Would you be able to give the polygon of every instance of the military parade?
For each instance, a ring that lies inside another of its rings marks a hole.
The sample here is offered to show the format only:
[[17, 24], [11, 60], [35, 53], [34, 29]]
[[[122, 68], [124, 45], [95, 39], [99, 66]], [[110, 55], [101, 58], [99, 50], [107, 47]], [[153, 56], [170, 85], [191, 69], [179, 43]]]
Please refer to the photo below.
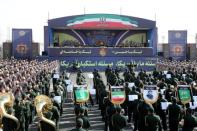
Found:
[[[104, 126], [103, 130], [118, 131], [123, 130], [129, 123], [133, 123], [129, 130], [149, 131], [168, 130], [173, 131], [177, 131], [181, 129], [184, 131], [192, 131], [197, 125], [197, 120], [195, 116], [196, 106], [196, 68], [190, 68], [186, 65], [181, 69], [170, 69], [174, 62], [168, 62], [168, 66], [162, 65], [160, 61], [157, 66], [164, 66], [166, 70], [160, 71], [156, 69], [151, 72], [142, 71], [136, 72], [134, 67], [131, 69], [114, 69], [108, 66], [103, 74], [96, 69], [88, 74], [92, 81], [93, 87], [90, 88], [90, 84], [81, 69], [76, 70], [76, 72], [58, 72], [58, 61], [44, 61], [40, 62], [36, 60], [32, 61], [20, 60], [13, 59], [11, 60], [1, 60], [1, 92], [0, 96], [1, 120], [1, 128], [5, 131], [27, 131], [30, 129], [30, 125], [36, 121], [38, 121], [37, 130], [44, 131], [56, 131], [60, 130], [59, 126], [60, 118], [64, 110], [64, 103], [70, 99], [73, 101], [73, 115], [75, 115], [76, 127], [71, 130], [88, 130], [91, 126], [91, 121], [88, 114], [89, 110], [96, 105], [98, 105]], [[75, 82], [72, 81], [69, 77], [72, 73], [76, 74]], [[72, 91], [70, 97], [66, 96], [69, 93], [70, 83], [76, 83], [75, 85], [71, 85]], [[181, 66], [186, 62], [179, 62], [180, 67]]]
[[17, 1], [9, 0], [3, 1], [0, 1], [0, 76], [0, 131], [197, 131], [197, 39], [196, 26], [197, 20], [195, 16], [196, 5], [196, 1], [176, 0], [171, 1], [143, 0], [132, 1], [128, 0], [49, 0], [45, 1], [35, 0], [23, 0]]

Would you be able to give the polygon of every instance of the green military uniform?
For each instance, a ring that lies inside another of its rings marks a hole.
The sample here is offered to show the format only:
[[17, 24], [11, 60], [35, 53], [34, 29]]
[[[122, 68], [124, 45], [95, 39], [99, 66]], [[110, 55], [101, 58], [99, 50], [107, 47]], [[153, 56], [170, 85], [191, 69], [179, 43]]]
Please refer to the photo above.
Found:
[[60, 115], [56, 106], [53, 106], [51, 110], [52, 114], [51, 120], [53, 120], [56, 124], [56, 128], [59, 129], [59, 119]]
[[83, 124], [83, 120], [80, 118], [79, 117], [76, 121], [76, 128], [71, 130], [72, 131], [86, 131], [86, 130], [82, 128]]
[[[146, 130], [149, 131], [161, 131], [161, 122], [160, 117], [154, 114], [153, 115], [153, 111], [145, 117]], [[154, 109], [149, 109], [152, 110]]]
[[187, 109], [187, 113], [185, 117], [184, 118], [184, 123], [182, 131], [193, 131], [194, 127], [197, 127], [197, 119], [193, 114], [192, 116], [192, 112], [191, 109]]
[[140, 131], [144, 131], [146, 129], [145, 124], [145, 116], [148, 115], [148, 112], [151, 107], [152, 109], [152, 105], [148, 104], [144, 101], [139, 101], [139, 103], [137, 107], [139, 117], [138, 115], [138, 128]]
[[120, 107], [116, 107], [116, 112], [113, 116], [112, 114], [112, 124], [114, 131], [121, 131], [126, 125], [126, 118], [122, 115], [120, 114], [121, 108]]
[[78, 73], [77, 76], [77, 77], [76, 81], [77, 85], [81, 85], [85, 84], [86, 81], [85, 78], [82, 73]]
[[25, 117], [25, 130], [28, 131], [28, 129], [31, 119], [31, 102], [29, 101], [25, 101], [24, 105], [25, 109], [25, 113], [24, 111]]
[[172, 100], [173, 103], [170, 105], [169, 105], [167, 110], [169, 114], [169, 127], [171, 131], [178, 131], [178, 125], [181, 118], [181, 110], [180, 106], [176, 103], [176, 99], [174, 97]]
[[109, 81], [108, 81], [111, 86], [114, 86], [118, 84], [118, 77], [116, 75], [114, 71], [111, 72], [113, 73], [110, 73], [108, 77], [109, 77]]
[[13, 107], [13, 108], [15, 111], [15, 117], [19, 120], [20, 126], [19, 131], [25, 131], [25, 117], [24, 112], [25, 108], [21, 105], [19, 103], [18, 99], [15, 100], [16, 103]]
[[83, 121], [83, 126], [82, 127], [87, 130], [89, 127], [90, 129], [90, 123], [88, 119], [85, 115], [82, 115], [81, 118]]

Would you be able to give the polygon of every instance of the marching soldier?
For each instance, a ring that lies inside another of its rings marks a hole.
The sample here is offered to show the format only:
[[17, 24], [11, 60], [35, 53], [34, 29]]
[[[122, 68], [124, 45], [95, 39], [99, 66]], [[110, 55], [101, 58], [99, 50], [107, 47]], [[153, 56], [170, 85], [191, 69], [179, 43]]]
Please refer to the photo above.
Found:
[[76, 121], [76, 128], [71, 130], [72, 131], [87, 131], [82, 128], [83, 124], [83, 120], [80, 118], [79, 117]]
[[87, 117], [87, 116], [84, 115], [85, 111], [85, 110], [82, 106], [80, 109], [80, 117], [83, 121], [83, 125], [82, 128], [86, 130], [88, 130], [89, 126], [90, 128], [90, 123]]
[[114, 86], [119, 85], [118, 77], [116, 75], [114, 70], [113, 69], [112, 73], [109, 74], [109, 81], [108, 81], [111, 86]]
[[183, 126], [182, 131], [193, 131], [194, 128], [197, 127], [197, 119], [193, 114], [192, 116], [192, 111], [189, 107], [186, 112], [186, 117], [185, 115], [182, 125], [183, 123]]
[[162, 126], [164, 130], [167, 130], [166, 115], [166, 114], [165, 110], [162, 110], [161, 103], [164, 102], [168, 102], [166, 99], [162, 98], [161, 92], [160, 94], [159, 92], [159, 96], [157, 101], [155, 105], [156, 105], [156, 110], [155, 108], [156, 114], [158, 114], [159, 115], [162, 121]]
[[139, 116], [138, 119], [139, 117], [138, 122], [138, 127], [139, 131], [145, 131], [146, 130], [145, 121], [145, 116], [148, 115], [148, 112], [150, 108], [153, 108], [151, 104], [148, 104], [144, 101], [143, 101], [139, 103], [137, 108]]
[[51, 120], [53, 120], [56, 124], [56, 129], [59, 129], [59, 121], [60, 115], [56, 106], [53, 106], [51, 110], [52, 116], [51, 115]]
[[25, 108], [24, 112], [25, 118], [25, 131], [28, 131], [28, 129], [31, 119], [31, 106], [32, 106], [30, 101], [28, 100], [28, 96], [25, 94], [23, 94], [22, 99], [23, 105]]
[[109, 77], [111, 73], [112, 70], [109, 64], [105, 70], [105, 75], [107, 79], [107, 83], [109, 83]]
[[99, 95], [99, 106], [101, 110], [102, 120], [106, 119], [105, 118], [105, 111], [104, 98], [108, 96], [108, 94], [105, 88], [101, 88], [99, 92], [100, 92]]
[[[46, 122], [42, 120], [40, 122], [40, 130], [38, 131], [54, 131], [57, 129], [51, 126], [53, 125], [51, 125]], [[49, 119], [50, 121], [52, 117], [52, 115], [53, 115], [51, 111], [49, 111], [43, 114], [45, 118]]]
[[15, 101], [15, 105], [13, 107], [15, 111], [15, 117], [18, 118], [20, 125], [19, 131], [25, 131], [25, 122], [24, 109], [23, 104], [22, 106], [18, 98], [16, 98]]
[[57, 103], [60, 105], [60, 115], [62, 115], [63, 111], [63, 100], [62, 102], [63, 97], [60, 90], [61, 89], [60, 86], [56, 85], [54, 87], [54, 92], [53, 92], [55, 96], [61, 96], [61, 103]]
[[77, 77], [76, 81], [77, 85], [84, 85], [86, 83], [85, 76], [83, 75], [81, 70], [77, 73]]
[[150, 108], [148, 112], [148, 114], [145, 118], [146, 130], [149, 131], [162, 131], [160, 117], [154, 114], [154, 109], [152, 108]]
[[121, 112], [121, 108], [120, 107], [116, 107], [116, 113], [112, 115], [112, 122], [113, 130], [116, 131], [122, 131], [123, 128], [126, 127], [127, 122], [125, 121], [127, 121], [125, 117], [126, 116], [124, 116], [120, 114]]
[[106, 115], [105, 124], [105, 131], [108, 131], [108, 127], [109, 127], [109, 130], [112, 131], [113, 131], [112, 120], [111, 122], [112, 115], [116, 113], [116, 109], [113, 103], [108, 99], [106, 99], [106, 105], [107, 105], [106, 109], [106, 113], [105, 117]]
[[[134, 109], [137, 107], [137, 103], [139, 103], [135, 100], [133, 101], [128, 101], [128, 122], [132, 121], [131, 120], [131, 116], [133, 112], [134, 113]], [[136, 87], [134, 85], [132, 88], [132, 91], [129, 92], [128, 95], [137, 95], [138, 96], [138, 100], [141, 100], [139, 99], [140, 93], [136, 91]], [[133, 119], [135, 115], [133, 114]]]
[[168, 111], [169, 117], [169, 127], [170, 131], [178, 131], [178, 127], [179, 121], [181, 118], [181, 109], [179, 105], [178, 105], [175, 97], [172, 97], [172, 104], [168, 106], [167, 113]]

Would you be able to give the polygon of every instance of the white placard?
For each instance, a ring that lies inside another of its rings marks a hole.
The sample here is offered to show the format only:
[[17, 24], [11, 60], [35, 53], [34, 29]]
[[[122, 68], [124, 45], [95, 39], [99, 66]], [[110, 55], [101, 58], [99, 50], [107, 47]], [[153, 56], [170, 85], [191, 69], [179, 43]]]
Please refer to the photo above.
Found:
[[168, 71], [164, 71], [164, 74], [167, 74]]
[[195, 102], [197, 102], [197, 96], [193, 96], [194, 103]]
[[60, 75], [59, 77], [59, 74], [54, 74], [53, 78], [59, 79]]
[[123, 86], [111, 86], [111, 88], [123, 88]]
[[182, 78], [183, 76], [185, 79], [186, 75], [187, 74], [182, 74]]
[[197, 102], [192, 102], [194, 103], [190, 102], [189, 104], [191, 109], [195, 109], [197, 106]]
[[70, 73], [66, 73], [66, 75], [69, 79], [70, 76]]
[[134, 83], [128, 83], [128, 87], [132, 88], [134, 85]]
[[65, 80], [65, 82], [68, 86], [69, 85], [71, 84], [71, 80]]
[[128, 95], [129, 99], [129, 101], [133, 101], [137, 99], [138, 99], [138, 95]]
[[141, 93], [143, 93], [143, 89], [141, 87], [140, 92]]
[[74, 85], [71, 84], [67, 85], [67, 92], [73, 92], [73, 86]]
[[170, 79], [171, 78], [171, 74], [166, 74], [166, 78]]
[[95, 95], [96, 93], [96, 89], [90, 89], [90, 93], [91, 95]]
[[89, 85], [89, 89], [94, 89], [94, 86], [93, 85]]
[[162, 96], [164, 93], [165, 89], [160, 89]]
[[89, 79], [93, 79], [94, 77], [94, 75], [90, 73], [91, 74], [87, 74]]
[[169, 103], [167, 102], [161, 102], [161, 106], [162, 110], [166, 110], [168, 107]]
[[60, 104], [61, 102], [61, 96], [55, 96], [53, 99], [58, 103]]

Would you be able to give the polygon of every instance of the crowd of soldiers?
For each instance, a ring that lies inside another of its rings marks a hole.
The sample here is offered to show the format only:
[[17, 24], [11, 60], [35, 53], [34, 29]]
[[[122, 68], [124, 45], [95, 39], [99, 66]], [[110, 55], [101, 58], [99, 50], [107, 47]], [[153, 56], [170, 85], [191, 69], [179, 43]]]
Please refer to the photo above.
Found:
[[[101, 112], [102, 118], [105, 123], [105, 130], [110, 130], [110, 131], [123, 129], [126, 126], [124, 121], [125, 117], [123, 116], [128, 116], [127, 123], [133, 122], [133, 130], [146, 131], [144, 130], [151, 131], [163, 130], [178, 131], [181, 127], [183, 131], [192, 131], [197, 125], [197, 119], [194, 114], [195, 110], [190, 108], [188, 103], [185, 107], [177, 97], [177, 85], [190, 85], [192, 92], [193, 96], [197, 96], [197, 90], [196, 86], [197, 78], [197, 71], [194, 67], [195, 67], [196, 62], [187, 62], [162, 62], [158, 63], [157, 68], [160, 68], [161, 63], [165, 63], [165, 67], [162, 71], [158, 71], [155, 67], [154, 71], [148, 73], [142, 69], [138, 73], [134, 72], [135, 65], [130, 65], [128, 69], [123, 72], [123, 77], [120, 77], [120, 69], [117, 68], [113, 69], [109, 66], [106, 68], [105, 73], [107, 80], [108, 85], [113, 86], [117, 86], [124, 85], [126, 99], [124, 103], [119, 106], [113, 104], [110, 100], [110, 92], [108, 88], [104, 85], [100, 75], [99, 76], [98, 70], [95, 69], [93, 73], [94, 75], [94, 86], [96, 90], [96, 100], [99, 105]], [[157, 102], [153, 104], [146, 102], [142, 97], [142, 90], [145, 85], [157, 85], [159, 91], [158, 98]], [[120, 114], [117, 120], [120, 124], [114, 124], [114, 114], [116, 114], [117, 110], [115, 111], [116, 107], [120, 107], [124, 110], [118, 114]], [[162, 109], [161, 102], [170, 102], [170, 103], [167, 109]], [[137, 95], [138, 99], [131, 101], [128, 99], [129, 95]], [[166, 78], [166, 74], [171, 74], [170, 78]], [[134, 83], [134, 86], [130, 87], [128, 83]], [[171, 68], [175, 65], [182, 68]], [[195, 102], [192, 99], [191, 102]]]
[[[196, 86], [197, 78], [196, 62], [160, 61], [154, 71], [147, 73], [146, 71], [142, 70], [135, 72], [135, 65], [128, 65], [128, 69], [126, 69], [121, 76], [121, 69], [117, 68], [114, 69], [109, 66], [105, 69], [105, 74], [107, 81], [107, 85], [105, 85], [102, 77], [96, 68], [93, 72], [93, 82], [96, 93], [96, 97], [95, 101], [101, 111], [102, 120], [105, 122], [105, 130], [115, 131], [119, 131], [125, 128], [129, 123], [133, 123], [133, 130], [146, 131], [154, 131], [163, 130], [178, 131], [181, 127], [183, 131], [192, 131], [197, 125], [197, 119], [194, 114], [196, 109], [190, 109], [188, 103], [185, 107], [177, 98], [177, 85], [190, 85], [193, 96], [197, 96], [197, 90]], [[7, 109], [7, 113], [12, 114], [18, 118], [20, 125], [19, 131], [28, 131], [28, 126], [35, 120], [36, 112], [33, 100], [37, 95], [44, 94], [50, 97], [53, 103], [53, 107], [46, 113], [43, 115], [48, 119], [53, 120], [56, 124], [56, 128], [58, 131], [59, 119], [63, 112], [63, 103], [66, 97], [66, 88], [68, 84], [64, 81], [69, 79], [64, 71], [58, 78], [54, 77], [59, 63], [56, 61], [48, 62], [50, 61], [42, 61], [40, 62], [36, 60], [31, 61], [11, 59], [13, 60], [0, 60], [0, 92], [10, 92], [15, 98], [15, 100], [13, 108]], [[74, 101], [75, 106], [74, 110], [76, 117], [76, 128], [72, 131], [81, 130], [88, 130], [91, 126], [91, 122], [88, 118], [88, 109], [89, 105], [86, 103], [81, 104]], [[157, 103], [152, 104], [146, 102], [142, 97], [142, 90], [145, 85], [157, 85], [159, 91]], [[124, 85], [125, 95], [125, 102], [119, 105], [112, 103], [110, 96], [110, 86], [119, 86]], [[86, 79], [81, 70], [78, 71], [76, 81], [77, 85], [82, 85], [86, 84]], [[11, 131], [16, 129], [15, 125], [10, 124], [6, 119], [2, 119], [3, 127], [3, 131]], [[170, 102], [169, 106], [165, 109], [162, 109], [162, 102]], [[129, 95], [137, 95], [139, 99], [131, 100], [129, 99]], [[54, 99], [55, 96], [61, 96], [61, 101], [59, 102]], [[53, 77], [53, 88], [51, 92], [50, 81]], [[90, 99], [91, 106], [94, 106], [94, 101], [90, 95]], [[171, 74], [170, 78], [166, 77], [166, 74]], [[130, 83], [135, 83], [131, 87]], [[193, 98], [190, 102], [194, 102]]]
[[[24, 60], [18, 60], [13, 59], [9, 60], [0, 60], [0, 92], [3, 93], [9, 93], [13, 95], [15, 99], [13, 107], [14, 108], [10, 107], [6, 109], [8, 114], [12, 114], [13, 115], [18, 119], [20, 127], [19, 127], [18, 131], [28, 131], [29, 125], [35, 120], [36, 116], [36, 111], [34, 103], [34, 98], [38, 95], [43, 94], [47, 96], [51, 96], [51, 99], [53, 103], [53, 106], [51, 110], [46, 114], [43, 115], [48, 116], [49, 116], [50, 119], [56, 121], [54, 122], [58, 123], [60, 115], [62, 114], [62, 105], [53, 100], [53, 96], [58, 95], [59, 91], [64, 88], [61, 88], [62, 82], [61, 84], [61, 79], [55, 83], [54, 84], [54, 88], [53, 93], [50, 93], [50, 81], [58, 67], [58, 62], [56, 61], [42, 61], [34, 60], [30, 61]], [[2, 120], [3, 127], [3, 131], [15, 131], [16, 129], [16, 124], [9, 123], [11, 122], [4, 117], [0, 120]]]

